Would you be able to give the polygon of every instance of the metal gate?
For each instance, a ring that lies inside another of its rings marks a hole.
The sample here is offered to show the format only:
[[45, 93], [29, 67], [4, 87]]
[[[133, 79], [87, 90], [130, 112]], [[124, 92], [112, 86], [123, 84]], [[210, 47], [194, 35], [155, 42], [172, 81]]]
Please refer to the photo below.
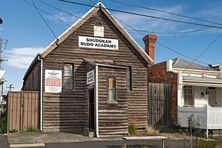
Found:
[[169, 125], [170, 115], [170, 103], [171, 89], [170, 84], [160, 83], [149, 83], [149, 87], [148, 104], [148, 122], [149, 126], [156, 127], [166, 127]]

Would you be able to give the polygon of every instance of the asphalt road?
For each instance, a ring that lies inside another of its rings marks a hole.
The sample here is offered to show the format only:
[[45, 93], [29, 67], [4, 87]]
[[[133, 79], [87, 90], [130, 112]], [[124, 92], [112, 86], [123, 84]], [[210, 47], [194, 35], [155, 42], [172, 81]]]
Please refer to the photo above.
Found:
[[[122, 140], [117, 140], [113, 141], [93, 141], [85, 142], [67, 143], [50, 143], [46, 144], [45, 148], [122, 148], [123, 142]], [[156, 141], [154, 140], [150, 141], [133, 141], [127, 142], [127, 148], [142, 148], [146, 147], [153, 148], [160, 148], [162, 147], [162, 143], [161, 140]], [[165, 140], [165, 147], [168, 148], [190, 148], [190, 142], [185, 140]]]
[[0, 148], [8, 148], [8, 141], [6, 137], [7, 136], [5, 136], [2, 134], [0, 134]]

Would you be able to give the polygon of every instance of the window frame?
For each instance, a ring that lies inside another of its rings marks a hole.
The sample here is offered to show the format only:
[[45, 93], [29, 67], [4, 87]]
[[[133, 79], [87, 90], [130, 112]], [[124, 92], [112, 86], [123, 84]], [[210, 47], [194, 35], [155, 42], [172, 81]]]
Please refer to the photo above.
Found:
[[[63, 70], [63, 84], [62, 89], [63, 87], [63, 91], [67, 91], [74, 90], [74, 63], [64, 63]], [[67, 65], [71, 65], [72, 67], [72, 76], [66, 76], [65, 73], [65, 66]], [[69, 78], [70, 77], [72, 78], [72, 82], [71, 85], [72, 83], [72, 88], [66, 88], [65, 85], [65, 78]]]
[[[196, 105], [193, 103], [195, 103], [194, 96], [193, 91], [194, 93], [193, 88], [193, 86], [189, 85], [185, 85], [183, 88], [183, 92], [184, 104], [185, 108], [187, 105], [187, 107], [192, 106]], [[186, 102], [190, 103], [188, 102], [191, 101], [191, 103], [189, 104], [185, 104]], [[191, 99], [191, 100], [184, 101], [187, 99]], [[191, 92], [192, 93], [189, 92], [190, 90]], [[189, 98], [190, 97], [192, 98]]]
[[132, 66], [129, 66], [127, 70], [127, 88], [128, 92], [132, 92], [133, 90], [133, 85], [132, 72]]
[[[107, 82], [107, 102], [110, 103], [117, 103], [116, 87], [116, 77], [108, 77]], [[109, 80], [112, 79], [113, 79], [113, 86], [112, 90], [114, 90], [114, 100], [112, 100], [110, 99], [110, 95], [109, 90], [110, 92], [109, 85]]]
[[207, 92], [208, 90], [208, 104], [211, 106], [217, 106], [218, 102], [217, 104], [217, 91], [215, 87], [208, 87]]

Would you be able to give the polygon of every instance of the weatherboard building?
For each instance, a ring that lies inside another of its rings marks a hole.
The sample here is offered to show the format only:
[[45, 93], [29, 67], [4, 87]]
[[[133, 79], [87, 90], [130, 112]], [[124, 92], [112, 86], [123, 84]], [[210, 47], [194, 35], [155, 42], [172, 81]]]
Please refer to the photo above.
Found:
[[[87, 134], [91, 132], [97, 137], [123, 135], [128, 134], [128, 123], [134, 123], [140, 129], [144, 129], [148, 124], [148, 107], [147, 68], [149, 64], [153, 63], [153, 59], [142, 49], [102, 4], [103, 3], [99, 3], [85, 14], [85, 15], [62, 34], [57, 41], [52, 42], [42, 53], [37, 55], [28, 69], [24, 77], [23, 90], [36, 91], [40, 91], [40, 101], [39, 126], [42, 131], [49, 131], [70, 132], [83, 134]], [[147, 46], [152, 35], [147, 35], [144, 39], [147, 39]], [[147, 47], [153, 48], [153, 45]]]

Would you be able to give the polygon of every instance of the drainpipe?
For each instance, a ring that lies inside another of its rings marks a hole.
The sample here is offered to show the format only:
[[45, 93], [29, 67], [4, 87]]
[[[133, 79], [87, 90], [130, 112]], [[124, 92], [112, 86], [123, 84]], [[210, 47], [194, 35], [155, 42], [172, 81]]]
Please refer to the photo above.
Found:
[[95, 107], [96, 112], [95, 110], [96, 114], [96, 137], [99, 138], [99, 123], [98, 119], [99, 121], [98, 116], [98, 104], [99, 106], [98, 97], [98, 65], [96, 65], [95, 68], [95, 88], [96, 86], [95, 93], [96, 91], [95, 96], [96, 96], [95, 101], [95, 105], [96, 109]]
[[38, 60], [40, 60], [41, 64], [40, 71], [41, 75], [40, 73], [40, 129], [42, 132], [43, 128], [43, 106], [42, 108], [43, 104], [43, 60], [39, 54], [38, 56]]

